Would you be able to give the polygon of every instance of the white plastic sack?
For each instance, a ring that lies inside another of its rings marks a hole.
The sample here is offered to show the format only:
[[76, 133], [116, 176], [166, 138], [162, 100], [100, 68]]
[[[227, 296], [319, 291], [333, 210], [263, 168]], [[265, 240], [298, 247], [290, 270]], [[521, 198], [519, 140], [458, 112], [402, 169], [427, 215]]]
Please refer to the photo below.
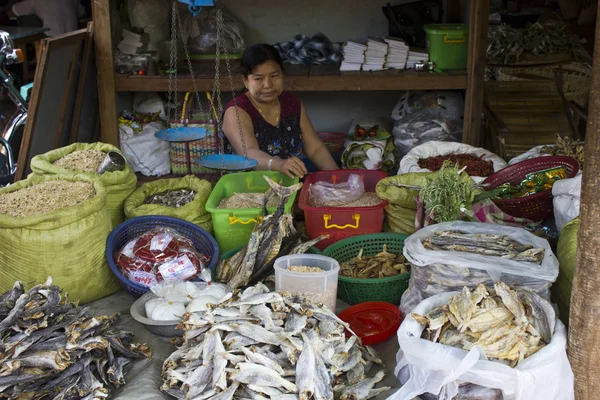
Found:
[[[547, 240], [534, 235], [522, 228], [474, 222], [455, 221], [428, 226], [411, 235], [405, 242], [403, 253], [412, 266], [409, 287], [402, 295], [400, 307], [403, 313], [407, 314], [418, 304], [425, 299], [444, 292], [460, 290], [465, 286], [473, 287], [479, 284], [489, 285], [497, 281], [502, 281], [510, 286], [520, 289], [529, 289], [547, 299], [549, 298], [549, 288], [558, 276], [559, 264]], [[523, 244], [531, 245], [536, 248], [544, 248], [545, 252], [541, 265], [511, 260], [493, 256], [486, 256], [464, 252], [438, 251], [425, 249], [421, 241], [439, 231], [458, 231], [476, 234], [487, 234], [502, 235]]]
[[460, 142], [462, 138], [462, 125], [452, 121], [446, 121], [434, 119], [428, 119], [426, 120], [411, 122], [404, 122], [400, 121], [396, 122], [393, 129], [394, 143], [399, 152], [402, 157], [415, 147], [423, 143], [431, 141], [439, 141]]
[[[464, 102], [463, 95], [457, 91], [404, 91], [399, 100], [393, 109], [391, 116], [394, 121], [413, 122], [417, 120], [432, 119], [457, 120], [461, 120], [464, 112]], [[429, 118], [421, 118], [426, 115]]]
[[151, 310], [151, 314], [146, 316], [150, 319], [156, 321], [170, 321], [179, 320], [186, 312], [184, 303], [180, 302], [174, 302], [163, 299], [159, 299]]
[[548, 145], [541, 145], [539, 146], [533, 147], [533, 148], [522, 154], [511, 159], [508, 163], [508, 165], [511, 165], [524, 161], [540, 157], [548, 156], [552, 155], [550, 154], [541, 153], [541, 149]]
[[154, 113], [159, 112], [160, 119], [166, 120], [165, 106], [162, 100], [158, 94], [154, 92], [134, 92], [133, 109], [134, 112], [143, 114]]
[[309, 192], [310, 203], [313, 205], [321, 205], [344, 204], [352, 202], [362, 197], [365, 191], [364, 183], [358, 174], [351, 174], [346, 182], [343, 182], [336, 184], [324, 181], [320, 181], [310, 185]]
[[[487, 360], [484, 354], [476, 347], [469, 351], [431, 342], [420, 338], [424, 327], [415, 320], [411, 315], [407, 315], [398, 331], [399, 350], [397, 356], [396, 375], [403, 386], [387, 400], [411, 400], [421, 394], [428, 392], [437, 395], [440, 400], [448, 400], [454, 398], [459, 392], [459, 385], [470, 383], [492, 389], [499, 389], [503, 395], [503, 400], [574, 400], [574, 377], [566, 354], [567, 336], [565, 327], [557, 318], [552, 341], [541, 350], [519, 363], [517, 367], [513, 368], [498, 362]], [[422, 315], [448, 302], [449, 298], [460, 292], [450, 292], [437, 295], [422, 302], [412, 311]], [[493, 390], [488, 390], [493, 397], [476, 397], [480, 399], [496, 398]]]
[[[397, 175], [414, 172], [432, 172], [427, 169], [419, 167], [419, 160], [431, 157], [442, 156], [446, 156], [452, 154], [467, 154], [479, 157], [483, 156], [482, 159], [493, 163], [493, 171], [496, 172], [506, 167], [507, 163], [499, 156], [485, 149], [476, 147], [461, 143], [456, 142], [434, 141], [429, 141], [413, 148], [402, 158]], [[472, 177], [474, 181], [479, 182], [483, 181], [486, 177]]]
[[582, 175], [579, 174], [573, 178], [566, 179], [555, 182], [552, 189], [554, 214], [556, 226], [559, 232], [561, 231], [566, 224], [578, 216], [579, 216], [580, 203], [581, 183]]
[[164, 127], [160, 122], [151, 122], [143, 125], [142, 132], [137, 132], [130, 126], [126, 124], [120, 124], [119, 129], [120, 143], [120, 147], [125, 157], [134, 170], [141, 173], [146, 176], [159, 176], [169, 174], [171, 170], [169, 151], [169, 143], [157, 138], [153, 135]]

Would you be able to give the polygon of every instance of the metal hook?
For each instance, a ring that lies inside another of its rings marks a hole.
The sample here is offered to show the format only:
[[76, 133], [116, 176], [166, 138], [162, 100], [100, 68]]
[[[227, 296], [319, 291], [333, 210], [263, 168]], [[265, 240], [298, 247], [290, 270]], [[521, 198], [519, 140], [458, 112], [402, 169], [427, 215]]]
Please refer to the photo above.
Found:
[[214, 6], [214, 1], [212, 0], [180, 0], [178, 1], [183, 3], [188, 4], [188, 8], [191, 13], [195, 16], [197, 16], [201, 11], [203, 6]]

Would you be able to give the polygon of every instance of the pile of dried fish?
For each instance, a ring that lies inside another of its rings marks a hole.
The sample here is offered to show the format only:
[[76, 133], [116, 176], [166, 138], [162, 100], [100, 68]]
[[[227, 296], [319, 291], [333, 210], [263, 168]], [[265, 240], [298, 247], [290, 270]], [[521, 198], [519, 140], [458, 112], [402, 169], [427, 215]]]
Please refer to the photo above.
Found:
[[530, 245], [525, 245], [517, 242], [505, 236], [488, 234], [472, 234], [456, 231], [442, 231], [435, 232], [433, 236], [424, 239], [422, 243], [426, 249], [438, 251], [451, 251], [464, 252], [488, 256], [495, 256], [522, 262], [529, 262], [541, 264], [545, 254], [545, 249], [541, 248], [534, 248]]
[[132, 343], [132, 333], [117, 328], [118, 315], [90, 317], [85, 309], [67, 301], [67, 296], [62, 296], [60, 288], [52, 285], [51, 277], [45, 284], [35, 286], [25, 293], [21, 282], [16, 282], [13, 289], [0, 296], [0, 398], [17, 399], [98, 399], [107, 398], [111, 390], [124, 384], [125, 368], [135, 359], [150, 358], [151, 352], [147, 346]]
[[487, 60], [488, 64], [499, 64], [506, 65], [519, 63], [528, 55], [535, 55], [570, 54], [577, 61], [592, 62], [589, 54], [583, 47], [579, 37], [569, 32], [566, 23], [550, 20], [543, 23], [536, 23], [521, 29], [516, 29], [506, 24], [502, 24], [498, 28], [489, 30], [488, 37]]
[[387, 253], [387, 246], [384, 244], [382, 252], [372, 257], [362, 257], [363, 249], [360, 250], [358, 256], [349, 261], [345, 262], [340, 265], [341, 275], [346, 277], [363, 279], [384, 278], [406, 273], [410, 272], [410, 265], [406, 260], [402, 254]]
[[[265, 196], [265, 193], [233, 193], [232, 197], [224, 198], [219, 203], [218, 209], [234, 209], [257, 208], [263, 208], [263, 200]], [[280, 198], [277, 196], [273, 196], [268, 199], [267, 206], [269, 208], [275, 207], [280, 203]]]
[[[384, 376], [382, 361], [372, 348], [362, 346], [355, 334], [346, 339], [344, 331], [349, 327], [332, 312], [321, 305], [298, 303], [296, 298], [288, 298], [259, 284], [220, 301], [204, 313], [186, 314], [180, 326], [184, 331], [184, 344], [168, 357], [163, 364], [163, 391], [179, 399], [209, 399], [230, 400], [234, 398], [296, 400], [300, 399], [333, 400], [335, 395], [343, 400], [367, 400], [390, 389], [389, 387], [373, 388]], [[372, 369], [379, 369], [372, 377], [366, 377]]]
[[558, 134], [556, 145], [546, 146], [542, 147], [540, 151], [541, 153], [548, 154], [555, 156], [568, 156], [573, 158], [577, 160], [579, 164], [579, 168], [583, 171], [584, 161], [584, 142], [574, 140], [568, 136], [562, 137]]
[[[302, 182], [289, 187], [281, 186], [264, 175], [271, 188], [268, 192], [262, 195], [263, 221], [256, 224], [247, 245], [230, 258], [221, 262], [217, 272], [216, 281], [227, 285], [234, 289], [258, 282], [265, 278], [272, 272], [274, 263], [277, 258], [286, 255], [304, 253], [321, 240], [327, 238], [323, 236], [309, 241], [303, 241], [301, 232], [297, 232], [293, 224], [293, 217], [289, 214], [284, 214], [284, 205], [288, 198], [295, 192], [301, 188]], [[268, 214], [266, 206], [271, 198], [276, 195], [280, 198], [277, 210], [272, 214]]]
[[53, 164], [70, 170], [90, 172], [96, 172], [99, 167], [106, 157], [106, 153], [99, 150], [83, 150], [72, 152], [57, 160]]
[[16, 217], [25, 217], [49, 212], [62, 209], [73, 207], [86, 200], [93, 198], [96, 194], [93, 184], [86, 182], [75, 182], [59, 179], [50, 181], [38, 183], [12, 192], [0, 195], [0, 214], [5, 214]]
[[187, 189], [181, 189], [155, 194], [150, 196], [145, 199], [143, 204], [153, 204], [165, 206], [170, 207], [178, 208], [193, 201], [196, 194], [195, 190]]
[[551, 341], [556, 321], [556, 316], [551, 304], [533, 292], [522, 290], [514, 291], [502, 282], [497, 282], [492, 289], [479, 284], [472, 292], [468, 287], [464, 287], [461, 293], [452, 297], [448, 303], [424, 315], [412, 314], [416, 321], [425, 326], [422, 337], [431, 341], [468, 350], [475, 346], [480, 347], [489, 359], [500, 360], [514, 368], [521, 361], [537, 352]]

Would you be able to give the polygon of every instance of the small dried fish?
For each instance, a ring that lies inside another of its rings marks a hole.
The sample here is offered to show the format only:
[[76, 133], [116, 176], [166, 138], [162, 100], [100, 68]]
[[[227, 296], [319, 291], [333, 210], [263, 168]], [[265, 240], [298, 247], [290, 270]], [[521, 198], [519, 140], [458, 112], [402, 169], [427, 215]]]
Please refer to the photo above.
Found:
[[143, 204], [152, 204], [165, 206], [170, 207], [178, 208], [183, 206], [193, 201], [196, 195], [196, 191], [189, 189], [180, 189], [160, 193], [149, 196], [145, 199]]
[[[474, 346], [479, 346], [489, 358], [505, 362], [513, 367], [549, 343], [551, 339], [556, 318], [554, 310], [550, 304], [535, 293], [529, 291], [512, 289], [502, 282], [496, 282], [493, 289], [480, 285], [472, 291], [466, 286], [460, 294], [451, 298], [447, 304], [433, 310], [424, 316], [412, 313], [416, 321], [425, 326], [422, 337], [426, 339], [446, 345], [470, 350]], [[446, 315], [448, 320], [439, 319], [440, 314]]]
[[[242, 291], [235, 291], [231, 300], [225, 300], [203, 312], [185, 315], [181, 325], [184, 330], [184, 342], [163, 364], [163, 391], [178, 398], [206, 399], [210, 398], [227, 399], [231, 398], [248, 399], [295, 399], [334, 400], [333, 385], [344, 391], [347, 386], [352, 389], [344, 396], [349, 400], [365, 400], [388, 389], [372, 387], [384, 377], [382, 371], [371, 378], [364, 365], [382, 362], [373, 349], [363, 347], [354, 334], [347, 339], [344, 333], [346, 326], [335, 314], [322, 306], [309, 303], [295, 303], [296, 298], [289, 298], [270, 292], [262, 283]], [[250, 313], [261, 317], [256, 319], [228, 325], [216, 323], [215, 311], [222, 314], [224, 310], [243, 315]], [[272, 331], [267, 327], [277, 321], [281, 321], [283, 329], [279, 331]], [[188, 334], [207, 326], [207, 330], [192, 338]], [[324, 332], [327, 336], [326, 340], [319, 335]], [[221, 341], [225, 349], [218, 348]], [[366, 386], [358, 384], [367, 381]]]
[[387, 252], [387, 246], [383, 245], [383, 251], [373, 256], [363, 256], [363, 248], [356, 257], [349, 261], [342, 263], [340, 267], [341, 275], [347, 277], [365, 279], [374, 279], [395, 276], [401, 274], [408, 273], [410, 269], [410, 265], [406, 260], [403, 255], [399, 254], [398, 255]]

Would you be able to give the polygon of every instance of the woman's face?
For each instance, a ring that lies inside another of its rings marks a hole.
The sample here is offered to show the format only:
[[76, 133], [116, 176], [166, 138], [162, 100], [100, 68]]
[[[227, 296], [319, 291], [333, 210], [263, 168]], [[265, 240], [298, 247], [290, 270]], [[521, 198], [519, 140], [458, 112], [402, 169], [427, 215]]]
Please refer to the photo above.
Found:
[[276, 100], [283, 90], [283, 76], [281, 68], [277, 62], [270, 60], [255, 67], [252, 72], [247, 78], [243, 77], [244, 84], [254, 99], [260, 102], [270, 102]]

